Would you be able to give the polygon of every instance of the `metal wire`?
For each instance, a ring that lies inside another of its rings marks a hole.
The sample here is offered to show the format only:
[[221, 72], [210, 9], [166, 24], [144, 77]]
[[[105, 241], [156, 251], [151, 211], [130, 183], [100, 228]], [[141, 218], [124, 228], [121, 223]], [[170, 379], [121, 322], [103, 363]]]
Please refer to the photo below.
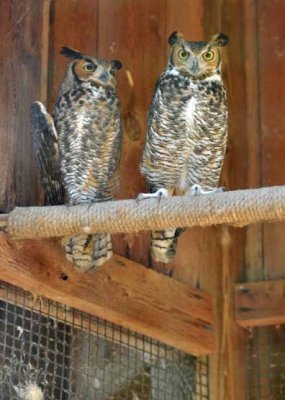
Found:
[[252, 331], [249, 339], [248, 348], [249, 365], [248, 370], [249, 383], [248, 388], [248, 400], [285, 400], [285, 325], [281, 326], [259, 327], [254, 328]]
[[[0, 400], [29, 399], [62, 400], [180, 400], [209, 400], [208, 373], [208, 358], [199, 359], [153, 340], [61, 304], [42, 298], [34, 298], [32, 294], [15, 287], [0, 282]], [[28, 397], [29, 390], [41, 392], [39, 397]]]

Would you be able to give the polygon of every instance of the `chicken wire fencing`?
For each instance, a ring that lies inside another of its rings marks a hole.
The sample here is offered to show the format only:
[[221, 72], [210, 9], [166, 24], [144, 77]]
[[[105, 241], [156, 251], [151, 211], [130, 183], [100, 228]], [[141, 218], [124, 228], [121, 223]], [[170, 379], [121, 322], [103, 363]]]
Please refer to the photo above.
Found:
[[33, 400], [71, 399], [80, 400], [209, 400], [208, 357], [197, 358], [108, 322], [55, 302], [42, 298], [35, 298], [32, 294], [0, 281], [0, 400], [12, 400], [16, 399]]
[[280, 326], [260, 327], [253, 328], [250, 334], [248, 345], [248, 356], [249, 360], [248, 365], [248, 391], [249, 389], [248, 398], [250, 400], [285, 400], [285, 325]]

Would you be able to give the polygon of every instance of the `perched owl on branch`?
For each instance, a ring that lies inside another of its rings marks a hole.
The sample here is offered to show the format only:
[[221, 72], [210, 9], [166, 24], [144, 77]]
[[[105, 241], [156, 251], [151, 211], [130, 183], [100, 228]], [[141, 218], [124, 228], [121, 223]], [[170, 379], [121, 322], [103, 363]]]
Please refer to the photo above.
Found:
[[[31, 127], [34, 146], [40, 170], [42, 182], [47, 201], [51, 205], [65, 204], [74, 205], [83, 203], [87, 205], [97, 202], [113, 200], [119, 186], [119, 166], [121, 150], [122, 137], [120, 105], [116, 90], [116, 72], [121, 68], [121, 64], [118, 60], [104, 61], [91, 57], [69, 48], [63, 47], [60, 53], [72, 60], [69, 64], [51, 115], [47, 113], [45, 106], [39, 102], [33, 103], [31, 109]], [[101, 266], [105, 262], [112, 256], [112, 249], [111, 238], [109, 234], [87, 234], [64, 239], [67, 258], [84, 271]]]
[[[197, 42], [184, 40], [182, 33], [175, 32], [170, 35], [169, 40], [171, 51], [167, 67], [158, 80], [155, 89], [149, 112], [147, 136], [141, 163], [141, 171], [146, 177], [150, 193], [139, 195], [139, 199], [153, 197], [170, 196], [174, 194], [182, 195], [205, 194], [218, 190], [220, 175], [226, 149], [228, 112], [226, 94], [221, 75], [222, 49], [228, 42], [228, 37], [221, 33], [216, 35], [208, 42]], [[167, 263], [173, 260], [176, 252], [177, 240], [182, 229], [177, 228], [173, 230], [159, 231], [152, 232], [152, 242], [151, 249], [153, 260], [160, 262]]]

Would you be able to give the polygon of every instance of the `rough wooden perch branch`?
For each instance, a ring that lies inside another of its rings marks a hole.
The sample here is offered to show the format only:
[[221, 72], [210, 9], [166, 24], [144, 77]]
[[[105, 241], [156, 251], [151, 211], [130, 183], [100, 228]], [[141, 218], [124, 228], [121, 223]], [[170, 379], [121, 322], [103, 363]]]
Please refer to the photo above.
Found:
[[188, 197], [174, 197], [160, 200], [154, 199], [144, 200], [138, 203], [134, 200], [127, 200], [99, 203], [90, 206], [82, 205], [70, 207], [65, 206], [43, 207], [16, 208], [9, 214], [0, 216], [0, 227], [6, 231], [12, 238], [19, 239], [66, 236], [84, 233], [107, 232], [113, 233], [124, 232], [134, 232], [146, 230], [180, 227], [206, 226], [218, 224], [225, 224], [237, 226], [243, 226], [259, 222], [285, 221], [285, 186], [235, 191]]

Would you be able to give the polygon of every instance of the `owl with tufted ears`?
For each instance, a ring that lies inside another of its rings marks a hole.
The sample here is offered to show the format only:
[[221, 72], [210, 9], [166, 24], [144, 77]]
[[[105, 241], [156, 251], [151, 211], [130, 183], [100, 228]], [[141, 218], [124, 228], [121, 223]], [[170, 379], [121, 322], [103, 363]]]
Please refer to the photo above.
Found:
[[[180, 33], [174, 31], [169, 38], [169, 43], [171, 47], [170, 55], [166, 69], [158, 79], [149, 111], [147, 136], [141, 163], [141, 173], [146, 176], [150, 194], [141, 194], [140, 198], [163, 196], [170, 196], [174, 194], [185, 195], [210, 193], [218, 188], [219, 181], [226, 148], [228, 115], [226, 93], [221, 77], [222, 50], [228, 41], [227, 36], [221, 33], [216, 35], [209, 41], [186, 41]], [[159, 231], [152, 232], [152, 256], [155, 261], [166, 263], [172, 261], [176, 252], [177, 242], [181, 229], [177, 228], [173, 230]]]
[[[60, 53], [70, 59], [55, 105], [50, 116], [42, 103], [36, 101], [31, 108], [31, 126], [33, 142], [41, 175], [42, 182], [48, 204], [53, 205], [66, 203], [70, 205], [85, 204], [89, 205], [95, 202], [113, 200], [119, 185], [119, 166], [121, 149], [122, 135], [119, 99], [116, 90], [116, 72], [121, 68], [121, 64], [118, 60], [106, 61], [91, 57], [69, 48], [63, 47]], [[112, 249], [111, 238], [109, 234], [92, 234], [87, 234], [64, 239], [67, 258], [82, 270], [88, 270], [100, 266], [112, 256]]]

